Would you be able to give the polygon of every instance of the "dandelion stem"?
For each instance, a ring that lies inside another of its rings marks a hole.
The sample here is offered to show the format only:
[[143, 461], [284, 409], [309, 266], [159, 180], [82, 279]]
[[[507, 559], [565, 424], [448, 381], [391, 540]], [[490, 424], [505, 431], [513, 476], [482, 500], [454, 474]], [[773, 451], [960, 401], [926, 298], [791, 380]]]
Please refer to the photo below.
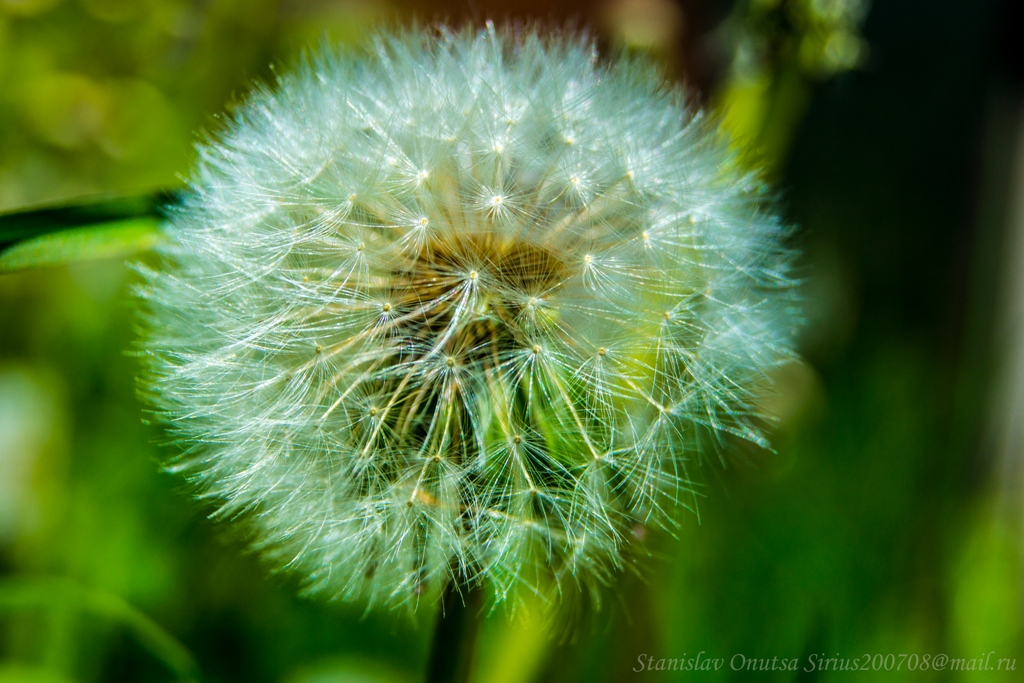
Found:
[[472, 661], [481, 619], [482, 589], [470, 587], [457, 581], [452, 581], [446, 586], [433, 637], [426, 678], [426, 683], [468, 683], [472, 669]]

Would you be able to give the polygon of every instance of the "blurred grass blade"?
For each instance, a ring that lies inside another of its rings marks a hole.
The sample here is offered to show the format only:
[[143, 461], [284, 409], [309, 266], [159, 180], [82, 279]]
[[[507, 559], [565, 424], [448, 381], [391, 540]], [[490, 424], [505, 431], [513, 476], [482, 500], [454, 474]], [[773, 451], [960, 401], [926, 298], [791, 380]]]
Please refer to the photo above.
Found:
[[150, 248], [162, 238], [159, 222], [154, 218], [136, 218], [46, 233], [17, 243], [0, 253], [0, 274], [29, 268], [58, 265], [103, 259], [124, 257], [133, 253]]
[[125, 256], [152, 247], [160, 237], [159, 228], [163, 207], [174, 201], [174, 191], [160, 190], [132, 195], [107, 195], [75, 201], [29, 207], [0, 214], [0, 273], [30, 268]]
[[72, 201], [33, 206], [0, 213], [0, 250], [27, 239], [58, 231], [110, 222], [141, 218], [160, 219], [162, 207], [174, 202], [176, 193], [171, 190], [158, 190], [138, 194], [126, 195], [103, 195]]
[[131, 631], [142, 645], [153, 655], [167, 666], [182, 681], [199, 681], [198, 667], [189, 652], [176, 638], [147, 616], [116, 595], [99, 590], [86, 588], [67, 580], [50, 578], [40, 579], [19, 578], [0, 581], [0, 611], [29, 608], [73, 608], [119, 623]]

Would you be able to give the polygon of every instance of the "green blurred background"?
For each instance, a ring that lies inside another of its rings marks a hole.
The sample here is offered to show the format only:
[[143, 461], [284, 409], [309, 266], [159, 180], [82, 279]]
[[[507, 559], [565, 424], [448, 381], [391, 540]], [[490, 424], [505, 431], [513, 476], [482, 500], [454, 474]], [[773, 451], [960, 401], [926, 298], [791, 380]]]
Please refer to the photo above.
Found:
[[[177, 186], [190, 167], [198, 131], [215, 131], [255, 80], [269, 80], [324, 34], [337, 41], [356, 41], [379, 23], [526, 17], [591, 27], [603, 45], [649, 52], [703, 104], [715, 107], [746, 163], [764, 168], [780, 190], [784, 214], [798, 226], [808, 323], [801, 345], [807, 362], [785, 367], [765, 408], [776, 415], [773, 453], [737, 446], [722, 465], [704, 467], [701, 513], [683, 520], [675, 538], [652, 533], [640, 576], [623, 575], [597, 608], [583, 599], [570, 600], [550, 625], [530, 610], [511, 622], [500, 612], [485, 622], [473, 681], [875, 680], [1024, 681], [1022, 524], [1024, 513], [1024, 170], [1021, 23], [1010, 1], [982, 0], [643, 0], [441, 3], [298, 0], [0, 0], [0, 211], [58, 199]], [[120, 259], [0, 275], [0, 681], [168, 681], [197, 674], [205, 681], [394, 682], [421, 680], [432, 629], [431, 614], [416, 619], [299, 599], [295, 580], [267, 572], [229, 528], [212, 523], [175, 478], [158, 471], [160, 429], [147, 423], [134, 389], [132, 273]], [[1016, 672], [903, 671], [860, 673], [803, 670], [810, 655], [926, 654], [968, 658], [1020, 659]], [[702, 654], [725, 662], [718, 672], [637, 672], [639, 655], [687, 659]], [[732, 671], [732, 657], [800, 659], [800, 672]]]

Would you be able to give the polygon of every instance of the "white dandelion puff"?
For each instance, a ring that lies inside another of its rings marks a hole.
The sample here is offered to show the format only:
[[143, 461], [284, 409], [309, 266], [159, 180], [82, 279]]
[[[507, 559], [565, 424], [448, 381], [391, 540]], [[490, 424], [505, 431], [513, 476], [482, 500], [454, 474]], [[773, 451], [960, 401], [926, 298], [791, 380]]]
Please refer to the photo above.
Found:
[[416, 32], [375, 38], [363, 54], [323, 52], [280, 80], [274, 90], [258, 89], [218, 141], [203, 145], [189, 191], [170, 214], [160, 268], [145, 271], [144, 390], [182, 448], [172, 462], [227, 517], [243, 514], [254, 527], [255, 543], [278, 565], [301, 573], [312, 593], [393, 605], [416, 602], [454, 580], [488, 584], [500, 601], [522, 586], [534, 591], [603, 581], [622, 566], [637, 524], [668, 523], [692, 498], [691, 468], [700, 456], [701, 434], [731, 434], [763, 444], [753, 406], [770, 370], [793, 354], [794, 291], [784, 229], [754, 179], [738, 170], [715, 129], [649, 67], [630, 59], [599, 64], [588, 40], [574, 36], [488, 29], [477, 32]]

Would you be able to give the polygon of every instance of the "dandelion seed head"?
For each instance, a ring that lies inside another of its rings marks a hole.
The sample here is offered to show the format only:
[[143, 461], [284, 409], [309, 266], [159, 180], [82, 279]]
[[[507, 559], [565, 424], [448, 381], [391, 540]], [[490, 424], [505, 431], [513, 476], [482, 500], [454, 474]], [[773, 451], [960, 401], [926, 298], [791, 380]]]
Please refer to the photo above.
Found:
[[524, 589], [556, 593], [569, 584], [598, 585], [623, 566], [638, 529], [670, 522], [693, 501], [692, 469], [709, 445], [727, 434], [764, 444], [753, 406], [771, 368], [791, 358], [795, 317], [787, 234], [755, 179], [739, 170], [710, 123], [649, 67], [628, 59], [599, 64], [585, 38], [487, 29], [378, 35], [359, 54], [323, 52], [269, 88], [255, 91], [219, 141], [203, 144], [188, 194], [171, 213], [160, 269], [144, 271], [146, 394], [182, 448], [172, 462], [225, 517], [245, 516], [254, 528], [255, 543], [274, 564], [299, 573], [313, 594], [391, 605], [415, 604], [457, 578], [489, 585], [500, 602]]

